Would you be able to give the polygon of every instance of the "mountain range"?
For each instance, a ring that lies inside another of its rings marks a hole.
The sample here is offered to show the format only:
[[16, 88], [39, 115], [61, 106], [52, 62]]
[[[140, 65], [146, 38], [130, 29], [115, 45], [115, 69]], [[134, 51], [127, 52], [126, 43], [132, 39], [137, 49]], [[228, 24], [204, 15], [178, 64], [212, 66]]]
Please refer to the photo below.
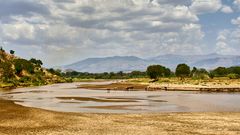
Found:
[[213, 54], [203, 55], [177, 55], [171, 54], [161, 55], [147, 59], [143, 59], [138, 57], [132, 56], [115, 56], [111, 57], [95, 58], [90, 58], [68, 65], [62, 66], [61, 69], [66, 70], [73, 70], [81, 72], [101, 73], [104, 72], [119, 72], [117, 71], [129, 72], [134, 70], [145, 71], [148, 66], [152, 64], [159, 64], [167, 67], [171, 69], [171, 70], [175, 70], [176, 66], [181, 63], [185, 63], [192, 67], [205, 68], [210, 70], [220, 66], [228, 67], [233, 66], [239, 66], [240, 64], [240, 56], [232, 55], [222, 55], [214, 53]]

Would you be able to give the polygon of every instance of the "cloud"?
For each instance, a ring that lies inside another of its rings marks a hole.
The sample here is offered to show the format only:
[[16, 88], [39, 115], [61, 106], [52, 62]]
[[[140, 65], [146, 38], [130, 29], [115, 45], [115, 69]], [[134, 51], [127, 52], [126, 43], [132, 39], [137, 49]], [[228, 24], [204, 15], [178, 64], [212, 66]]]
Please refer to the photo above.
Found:
[[232, 18], [231, 23], [235, 25], [238, 25], [240, 28], [240, 17], [239, 17], [235, 19], [233, 19]]
[[240, 0], [234, 0], [233, 4], [236, 5], [240, 10]]
[[45, 15], [50, 14], [50, 13], [47, 7], [44, 5], [36, 1], [35, 2], [31, 1], [27, 1], [13, 0], [8, 1], [2, 0], [0, 2], [0, 17], [10, 16], [12, 15], [16, 15], [29, 16], [33, 14], [38, 14]]
[[[205, 35], [199, 22], [198, 13], [209, 12], [214, 12], [210, 7], [214, 4], [218, 7], [221, 3], [206, 4], [206, 9], [196, 5], [196, 0], [191, 5], [191, 0], [113, 0], [70, 0], [66, 1], [48, 0], [43, 0], [40, 2], [33, 0], [11, 1], [0, 1], [7, 7], [2, 7], [0, 15], [8, 18], [0, 27], [0, 36], [9, 48], [17, 48], [16, 53], [19, 51], [32, 53], [30, 54], [24, 54], [42, 59], [47, 66], [51, 66], [68, 64], [75, 61], [89, 57], [98, 57], [118, 55], [135, 55], [141, 57], [149, 57], [164, 54], [174, 53], [179, 54], [196, 54], [203, 53], [204, 50], [202, 41]], [[16, 8], [17, 11], [9, 9]], [[214, 11], [219, 10], [215, 7]]]
[[221, 0], [192, 0], [192, 4], [191, 4], [190, 8], [194, 13], [199, 14], [210, 13], [217, 12], [220, 8], [221, 10], [222, 4]]
[[238, 51], [240, 48], [239, 43], [240, 45], [240, 38], [239, 33], [240, 35], [240, 29], [227, 29], [220, 31], [218, 34], [216, 46], [216, 48], [215, 48], [217, 53], [224, 54], [233, 54], [237, 55], [239, 54]]
[[223, 5], [221, 9], [222, 12], [225, 13], [233, 13], [233, 11], [231, 7], [226, 5]]

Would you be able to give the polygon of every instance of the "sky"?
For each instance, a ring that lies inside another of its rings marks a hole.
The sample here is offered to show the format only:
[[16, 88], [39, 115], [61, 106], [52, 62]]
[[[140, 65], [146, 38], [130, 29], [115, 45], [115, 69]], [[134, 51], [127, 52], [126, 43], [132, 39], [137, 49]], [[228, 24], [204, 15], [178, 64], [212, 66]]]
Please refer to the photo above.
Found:
[[91, 57], [126, 56], [137, 56], [143, 58], [147, 58], [167, 54], [175, 54], [188, 55], [217, 53], [227, 55], [238, 55], [240, 50], [240, 0], [0, 0], [0, 45], [6, 50], [15, 50], [17, 56], [29, 59], [34, 58], [41, 59], [46, 67], [58, 66], [68, 64]]

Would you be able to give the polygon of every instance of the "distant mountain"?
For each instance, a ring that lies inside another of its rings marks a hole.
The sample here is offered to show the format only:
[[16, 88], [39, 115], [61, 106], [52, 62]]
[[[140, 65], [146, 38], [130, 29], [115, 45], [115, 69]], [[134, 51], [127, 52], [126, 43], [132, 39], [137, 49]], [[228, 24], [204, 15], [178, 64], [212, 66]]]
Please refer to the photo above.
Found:
[[212, 69], [220, 66], [224, 66], [226, 67], [240, 65], [240, 56], [232, 55], [222, 55], [214, 53], [213, 54], [203, 55], [170, 55], [172, 54], [166, 55], [162, 55], [155, 57], [149, 60], [154, 61], [154, 63], [156, 63], [161, 64], [171, 68], [171, 69], [175, 69], [176, 66], [180, 63], [185, 63], [191, 66], [192, 67], [194, 66], [200, 68]]
[[68, 70], [70, 69], [82, 72], [90, 72], [94, 73], [107, 72], [115, 72], [122, 71], [127, 72], [135, 70], [145, 70], [148, 65], [152, 64], [150, 61], [142, 59], [137, 57], [131, 56], [122, 56], [124, 57], [118, 56], [113, 56], [115, 57], [96, 58], [89, 58], [82, 61], [77, 62], [70, 65], [64, 66], [63, 65], [63, 69]]
[[203, 55], [172, 55], [174, 54], [161, 55], [148, 59], [144, 59], [133, 56], [119, 56], [100, 58], [89, 58], [82, 61], [77, 62], [70, 65], [63, 66], [62, 69], [67, 70], [74, 70], [82, 72], [91, 72], [95, 73], [106, 72], [115, 72], [122, 71], [127, 72], [135, 70], [139, 70], [142, 71], [146, 70], [147, 66], [151, 65], [152, 64], [160, 64], [170, 68], [170, 69], [175, 70], [176, 66], [181, 63], [185, 63], [191, 66], [191, 67], [195, 66], [199, 68], [213, 69], [214, 68], [221, 66], [229, 67], [230, 66], [235, 66], [240, 65], [240, 56], [230, 55], [222, 55], [214, 53], [213, 54]]

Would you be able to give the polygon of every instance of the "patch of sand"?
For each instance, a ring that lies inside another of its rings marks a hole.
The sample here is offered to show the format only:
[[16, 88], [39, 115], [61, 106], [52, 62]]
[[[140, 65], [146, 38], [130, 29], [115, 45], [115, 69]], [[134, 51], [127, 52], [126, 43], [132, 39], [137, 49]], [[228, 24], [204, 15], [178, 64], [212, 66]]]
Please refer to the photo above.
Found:
[[153, 134], [162, 134], [160, 135], [171, 134], [183, 135], [190, 134], [197, 134], [201, 135], [205, 134], [222, 135], [235, 135], [240, 134], [240, 113], [167, 113], [145, 114], [98, 114], [76, 113], [65, 113], [55, 112], [38, 109], [24, 107], [14, 104], [12, 101], [0, 100], [0, 134], [9, 134], [13, 135], [18, 134], [38, 135], [49, 134], [53, 135], [58, 134], [68, 135], [101, 134], [112, 134], [116, 135], [125, 134], [137, 134], [142, 135]]

